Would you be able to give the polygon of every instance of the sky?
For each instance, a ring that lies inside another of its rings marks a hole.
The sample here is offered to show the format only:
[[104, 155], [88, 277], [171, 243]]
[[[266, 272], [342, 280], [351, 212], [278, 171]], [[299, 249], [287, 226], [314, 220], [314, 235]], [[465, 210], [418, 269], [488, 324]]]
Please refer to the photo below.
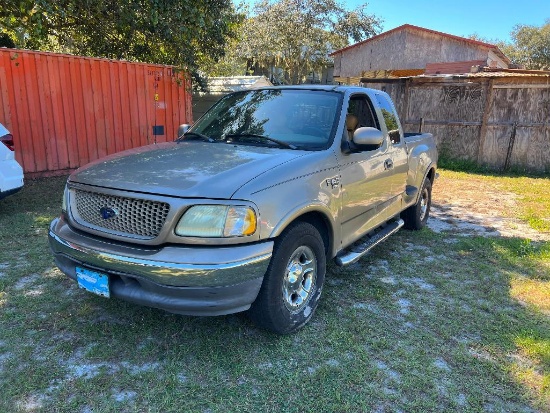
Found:
[[[510, 35], [515, 25], [519, 24], [541, 26], [550, 18], [550, 0], [462, 0], [458, 1], [436, 0], [369, 0], [367, 10], [369, 14], [373, 14], [384, 20], [382, 26], [384, 32], [404, 24], [410, 24], [462, 37], [467, 37], [475, 33], [488, 41], [511, 41]], [[366, 2], [359, 0], [340, 0], [349, 11]], [[255, 0], [247, 0], [251, 5]]]
[[[447, 1], [421, 0], [370, 0], [367, 9], [371, 13], [384, 19], [383, 31], [387, 31], [406, 23], [463, 37], [467, 37], [475, 33], [488, 40], [511, 41], [510, 35], [515, 25], [520, 24], [542, 26], [546, 19], [550, 19], [550, 0], [476, 0]], [[348, 0], [344, 2], [348, 9], [353, 9], [364, 2], [358, 0]]]

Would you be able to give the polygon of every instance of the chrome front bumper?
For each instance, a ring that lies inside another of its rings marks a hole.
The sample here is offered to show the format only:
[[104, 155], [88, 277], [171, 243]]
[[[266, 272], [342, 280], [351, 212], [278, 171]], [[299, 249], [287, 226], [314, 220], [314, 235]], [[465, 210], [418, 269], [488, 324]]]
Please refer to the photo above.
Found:
[[119, 243], [113, 243], [77, 232], [70, 228], [61, 217], [52, 222], [49, 233], [49, 243], [58, 267], [71, 278], [76, 279], [76, 266], [82, 266], [108, 274], [112, 296], [140, 304], [164, 309], [176, 313], [195, 315], [213, 315], [224, 314], [246, 310], [255, 299], [259, 291], [272, 254], [273, 242], [269, 241], [260, 243], [214, 247], [167, 246], [151, 248]]

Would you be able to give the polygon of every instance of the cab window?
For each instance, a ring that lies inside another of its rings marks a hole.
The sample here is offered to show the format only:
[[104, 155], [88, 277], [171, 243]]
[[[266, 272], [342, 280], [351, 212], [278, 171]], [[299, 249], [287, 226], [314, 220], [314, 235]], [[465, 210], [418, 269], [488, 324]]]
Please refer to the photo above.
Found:
[[[364, 94], [357, 94], [351, 96], [349, 101], [346, 118], [347, 140], [349, 142], [353, 142], [354, 133], [358, 128], [369, 127], [381, 130], [381, 128], [372, 102], [368, 96]], [[371, 151], [381, 149], [385, 144], [380, 145], [361, 145], [361, 151]]]
[[376, 98], [381, 110], [383, 117], [390, 139], [393, 144], [400, 144], [401, 137], [397, 115], [393, 106], [386, 96], [380, 94], [376, 94]]
[[356, 116], [357, 120], [356, 128], [363, 127], [371, 127], [375, 128], [380, 129], [371, 103], [368, 97], [363, 95], [355, 95], [350, 98], [348, 109], [348, 115]]

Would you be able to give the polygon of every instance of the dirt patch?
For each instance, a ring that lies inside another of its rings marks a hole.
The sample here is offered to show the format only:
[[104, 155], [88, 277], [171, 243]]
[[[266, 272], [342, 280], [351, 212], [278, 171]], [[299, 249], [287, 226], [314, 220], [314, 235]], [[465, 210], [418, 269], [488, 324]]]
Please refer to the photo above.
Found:
[[518, 197], [513, 193], [508, 191], [500, 184], [490, 184], [480, 181], [454, 180], [441, 177], [435, 182], [432, 195], [432, 205], [428, 227], [435, 232], [451, 232], [456, 235], [469, 236], [476, 235], [489, 236], [519, 237], [539, 241], [550, 240], [550, 234], [536, 231], [520, 220], [513, 217], [514, 213], [519, 207]]

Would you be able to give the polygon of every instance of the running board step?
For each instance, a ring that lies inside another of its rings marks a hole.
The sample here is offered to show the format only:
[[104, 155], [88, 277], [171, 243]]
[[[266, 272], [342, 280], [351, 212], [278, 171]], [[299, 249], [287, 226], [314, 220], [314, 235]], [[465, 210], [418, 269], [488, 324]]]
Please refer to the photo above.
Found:
[[368, 235], [357, 241], [335, 258], [335, 263], [339, 266], [345, 266], [356, 262], [364, 255], [377, 245], [399, 230], [404, 224], [404, 220], [400, 219], [388, 223], [370, 236]]

